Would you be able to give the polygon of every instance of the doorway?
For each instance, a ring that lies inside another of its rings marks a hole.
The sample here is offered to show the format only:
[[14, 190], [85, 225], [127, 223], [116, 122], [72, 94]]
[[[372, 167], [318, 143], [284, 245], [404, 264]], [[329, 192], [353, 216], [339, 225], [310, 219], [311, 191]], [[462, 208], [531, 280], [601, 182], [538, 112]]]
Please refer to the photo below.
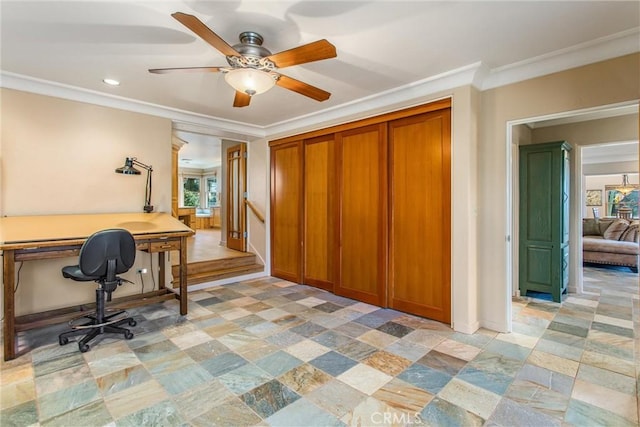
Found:
[[[244, 147], [244, 143], [232, 143], [215, 136], [201, 133], [174, 130], [174, 159], [175, 164], [173, 178], [174, 200], [177, 206], [176, 210], [179, 218], [189, 225], [197, 233], [188, 239], [188, 263], [200, 263], [233, 257], [237, 251], [244, 252], [244, 246], [238, 246], [234, 240], [230, 246], [227, 235], [230, 230], [225, 221], [229, 216], [229, 207], [233, 213], [238, 207], [234, 198], [229, 197], [229, 179], [244, 181], [245, 168], [230, 175], [225, 153], [227, 147], [232, 144]], [[242, 225], [238, 215], [234, 213], [236, 227]]]
[[[582, 246], [582, 219], [584, 215], [584, 199], [586, 194], [585, 181], [581, 159], [583, 148], [590, 145], [600, 144], [604, 142], [638, 140], [638, 103], [624, 103], [624, 104], [607, 106], [540, 117], [511, 121], [507, 123], [507, 208], [510, 213], [508, 217], [507, 234], [512, 237], [507, 243], [507, 278], [512, 297], [519, 296], [518, 281], [519, 212], [518, 207], [518, 146], [522, 144], [533, 144], [545, 141], [567, 140], [573, 147], [572, 154], [570, 195], [571, 199], [569, 219], [570, 223], [570, 257], [569, 292], [583, 293]], [[507, 315], [508, 321], [508, 330], [511, 330], [511, 299], [508, 299]], [[637, 154], [633, 160], [637, 167], [638, 159]]]
[[243, 252], [246, 251], [246, 193], [246, 145], [243, 143], [239, 143], [226, 148], [226, 200], [226, 240], [228, 248]]

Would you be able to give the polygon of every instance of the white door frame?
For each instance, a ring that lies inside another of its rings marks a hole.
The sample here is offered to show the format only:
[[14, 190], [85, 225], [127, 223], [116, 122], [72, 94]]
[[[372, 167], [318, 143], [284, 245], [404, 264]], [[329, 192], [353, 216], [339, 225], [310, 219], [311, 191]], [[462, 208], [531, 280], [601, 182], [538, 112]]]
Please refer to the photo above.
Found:
[[[518, 232], [515, 228], [518, 224], [519, 209], [516, 200], [519, 176], [513, 173], [514, 163], [518, 161], [516, 148], [512, 146], [513, 126], [594, 113], [638, 104], [638, 100], [620, 103], [545, 115], [512, 120], [506, 122], [506, 184], [505, 188], [507, 216], [506, 227], [506, 254], [507, 258], [505, 276], [508, 291], [506, 297], [507, 331], [512, 331], [512, 297], [520, 294], [517, 284]], [[571, 153], [571, 174], [570, 193], [573, 201], [570, 205], [570, 262], [569, 271], [570, 275], [569, 288], [570, 292], [583, 293], [582, 251], [578, 249], [582, 247], [582, 205], [584, 180], [582, 176], [582, 168], [581, 155], [582, 147], [578, 144], [573, 144], [573, 149]]]

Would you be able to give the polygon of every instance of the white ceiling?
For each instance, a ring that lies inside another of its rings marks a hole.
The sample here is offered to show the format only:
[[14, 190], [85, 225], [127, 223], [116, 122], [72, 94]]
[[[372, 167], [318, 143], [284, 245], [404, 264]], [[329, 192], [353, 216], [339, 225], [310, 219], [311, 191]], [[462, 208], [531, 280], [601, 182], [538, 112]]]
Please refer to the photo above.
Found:
[[[160, 106], [175, 114], [187, 112], [192, 118], [221, 120], [229, 125], [267, 127], [357, 104], [365, 106], [373, 97], [401, 90], [409, 98], [421, 83], [441, 78], [454, 70], [474, 69], [473, 82], [481, 88], [504, 83], [512, 70], [511, 80], [536, 73], [550, 72], [640, 50], [640, 1], [512, 1], [508, 2], [364, 1], [196, 1], [57, 1], [1, 0], [0, 18], [2, 86], [22, 89], [47, 85], [67, 90], [78, 88], [93, 96], [105, 94], [118, 101], [133, 100], [141, 105]], [[148, 68], [226, 65], [225, 57], [169, 15], [177, 11], [195, 15], [231, 45], [237, 43], [239, 33], [248, 30], [259, 32], [264, 38], [264, 46], [274, 53], [325, 38], [337, 47], [337, 58], [281, 69], [284, 74], [331, 92], [331, 99], [321, 103], [276, 86], [267, 93], [255, 96], [248, 108], [232, 108], [234, 93], [220, 73], [149, 74]], [[121, 86], [111, 88], [101, 82], [106, 76], [120, 80]], [[535, 67], [543, 61], [546, 67], [542, 72]]]
[[582, 147], [582, 164], [588, 164], [613, 163], [620, 162], [637, 162], [639, 154], [637, 141], [630, 141], [632, 142], [612, 143], [593, 146], [586, 146]]
[[221, 166], [221, 139], [217, 137], [209, 135], [180, 131], [176, 131], [175, 135], [185, 143], [179, 151], [178, 166], [182, 168], [205, 169]]

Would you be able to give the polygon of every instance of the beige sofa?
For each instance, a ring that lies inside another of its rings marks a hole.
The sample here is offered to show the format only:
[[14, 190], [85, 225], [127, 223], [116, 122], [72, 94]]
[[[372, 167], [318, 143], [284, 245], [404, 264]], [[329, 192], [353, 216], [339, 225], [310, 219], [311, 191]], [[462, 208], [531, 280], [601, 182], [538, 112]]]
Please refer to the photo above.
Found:
[[616, 265], [629, 267], [634, 272], [638, 273], [639, 255], [638, 245], [639, 237], [639, 220], [614, 219], [601, 219], [587, 218], [583, 220], [583, 262], [590, 263]]

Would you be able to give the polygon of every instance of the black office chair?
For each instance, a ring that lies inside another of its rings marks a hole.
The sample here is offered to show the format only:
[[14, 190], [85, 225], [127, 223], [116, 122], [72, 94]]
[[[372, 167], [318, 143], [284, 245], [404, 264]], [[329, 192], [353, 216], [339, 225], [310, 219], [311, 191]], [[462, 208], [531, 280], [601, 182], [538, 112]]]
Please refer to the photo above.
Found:
[[[133, 338], [133, 334], [128, 329], [118, 326], [127, 323], [133, 327], [137, 324], [133, 318], [127, 317], [126, 311], [119, 311], [106, 315], [105, 300], [110, 301], [112, 292], [124, 281], [130, 282], [117, 276], [129, 270], [134, 264], [136, 253], [136, 247], [134, 238], [126, 229], [110, 229], [97, 232], [90, 236], [80, 249], [78, 265], [66, 266], [61, 269], [63, 277], [82, 282], [94, 281], [100, 285], [96, 290], [96, 311], [69, 322], [72, 329], [59, 335], [59, 345], [66, 345], [69, 341], [68, 337], [86, 334], [78, 343], [81, 352], [87, 352], [90, 348], [89, 341], [104, 333], [122, 333], [127, 340]], [[89, 319], [88, 322], [80, 323], [79, 319]]]

